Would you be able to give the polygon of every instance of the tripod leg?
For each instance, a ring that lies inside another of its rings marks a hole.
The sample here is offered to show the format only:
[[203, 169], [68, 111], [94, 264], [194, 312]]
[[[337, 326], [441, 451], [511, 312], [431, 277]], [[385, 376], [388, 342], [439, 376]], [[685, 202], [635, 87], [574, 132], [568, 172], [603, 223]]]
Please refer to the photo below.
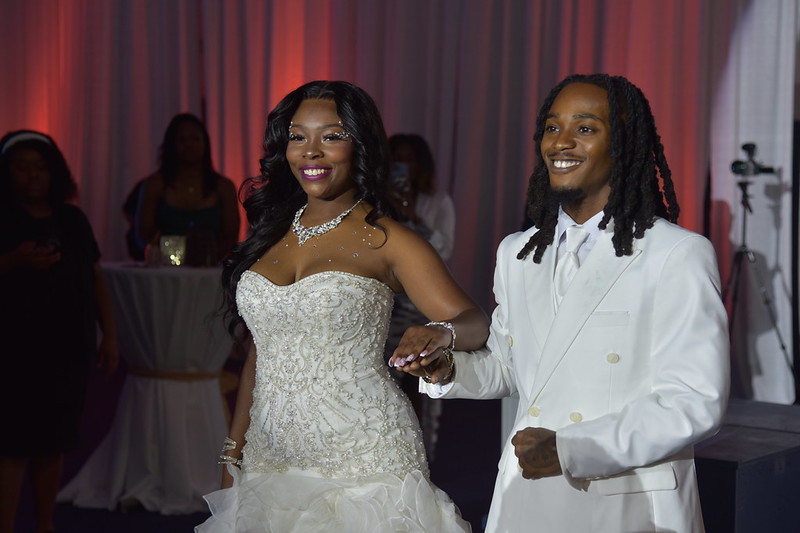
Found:
[[738, 299], [740, 284], [742, 266], [744, 254], [743, 250], [738, 250], [733, 256], [731, 269], [728, 281], [725, 286], [721, 295], [723, 302], [727, 303], [727, 298], [731, 288], [733, 289], [731, 300], [729, 322], [731, 327], [733, 327]]
[[730, 291], [731, 287], [738, 285], [741, 269], [741, 265], [745, 251], [742, 247], [739, 247], [732, 257], [730, 271], [728, 279], [721, 293], [721, 297], [724, 303], [727, 301], [727, 297]]
[[752, 268], [759, 292], [761, 296], [762, 302], [767, 311], [767, 313], [777, 337], [781, 349], [788, 366], [792, 371], [794, 370], [793, 363], [789, 356], [787, 349], [779, 328], [776, 315], [772, 305], [772, 301], [760, 274], [755, 255], [749, 251], [747, 253], [748, 262], [752, 264]]

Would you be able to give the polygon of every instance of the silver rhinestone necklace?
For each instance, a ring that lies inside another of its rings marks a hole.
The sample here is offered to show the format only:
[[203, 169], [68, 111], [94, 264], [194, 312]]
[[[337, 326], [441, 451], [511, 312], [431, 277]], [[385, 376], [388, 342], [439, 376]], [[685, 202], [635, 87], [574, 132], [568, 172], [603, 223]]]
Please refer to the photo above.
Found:
[[333, 219], [325, 223], [311, 227], [306, 227], [301, 224], [300, 219], [308, 205], [307, 203], [297, 211], [292, 222], [292, 231], [298, 238], [298, 245], [301, 246], [310, 238], [320, 236], [328, 232], [337, 227], [346, 216], [358, 206], [361, 200], [358, 200], [352, 207], [346, 210]]

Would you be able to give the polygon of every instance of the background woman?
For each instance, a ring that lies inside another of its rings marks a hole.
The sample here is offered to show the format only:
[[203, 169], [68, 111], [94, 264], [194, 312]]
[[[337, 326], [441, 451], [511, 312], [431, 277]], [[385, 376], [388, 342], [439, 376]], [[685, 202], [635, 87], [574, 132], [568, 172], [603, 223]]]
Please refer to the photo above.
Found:
[[[0, 292], [3, 296], [0, 312], [0, 338], [4, 339], [0, 356], [3, 366], [0, 405], [5, 406], [3, 422], [10, 432], [0, 443], [0, 533], [12, 533], [16, 511], [25, 472], [29, 469], [34, 493], [35, 533], [54, 531], [53, 520], [56, 493], [59, 486], [64, 453], [77, 445], [80, 417], [83, 406], [90, 363], [99, 355], [99, 361], [113, 371], [118, 361], [116, 335], [109, 296], [98, 262], [100, 254], [88, 221], [80, 209], [66, 202], [75, 196], [77, 189], [63, 156], [51, 138], [41, 133], [26, 130], [9, 133], [0, 141]], [[96, 328], [99, 321], [103, 335], [98, 350]]]
[[[435, 161], [429, 145], [423, 137], [417, 134], [399, 133], [388, 138], [391, 162], [392, 202], [400, 220], [428, 241], [444, 261], [449, 259], [453, 252], [455, 224], [455, 209], [451, 198], [445, 191], [437, 187]], [[411, 400], [421, 425], [428, 460], [433, 460], [436, 446], [442, 403], [418, 392], [418, 381], [414, 376], [401, 372], [395, 372], [394, 377], [400, 381], [401, 387]], [[425, 321], [424, 315], [415, 307], [405, 293], [396, 294], [386, 349], [387, 360], [395, 350], [407, 328]]]
[[440, 323], [410, 328], [397, 351], [409, 359], [438, 356], [454, 344], [467, 350], [481, 346], [487, 337], [487, 317], [452, 279], [438, 255], [423, 238], [386, 215], [387, 148], [382, 120], [373, 101], [364, 91], [348, 83], [317, 81], [305, 85], [286, 96], [269, 115], [261, 177], [253, 180], [245, 206], [252, 228], [249, 238], [235, 248], [222, 273], [235, 323], [244, 321], [255, 342], [244, 367], [230, 435], [223, 452], [229, 465], [223, 489], [206, 497], [214, 516], [197, 531], [348, 532], [414, 531], [461, 532], [470, 530], [446, 495], [430, 483], [418, 424], [408, 401], [391, 378], [384, 363], [383, 352], [394, 293], [405, 290], [427, 317]]
[[400, 219], [408, 221], [409, 226], [431, 243], [443, 260], [447, 261], [452, 254], [454, 242], [455, 222], [455, 209], [451, 198], [446, 192], [437, 186], [435, 160], [427, 142], [421, 135], [406, 133], [399, 133], [391, 136], [389, 140], [393, 187], [397, 194], [397, 199], [394, 203]]
[[146, 179], [139, 218], [139, 238], [145, 243], [151, 243], [160, 235], [185, 235], [195, 232], [208, 233], [213, 239], [213, 245], [216, 249], [214, 260], [224, 258], [229, 252], [238, 239], [240, 221], [235, 187], [232, 181], [217, 173], [213, 168], [208, 134], [201, 120], [192, 114], [179, 114], [172, 119], [166, 130], [160, 150], [160, 165], [158, 171]]

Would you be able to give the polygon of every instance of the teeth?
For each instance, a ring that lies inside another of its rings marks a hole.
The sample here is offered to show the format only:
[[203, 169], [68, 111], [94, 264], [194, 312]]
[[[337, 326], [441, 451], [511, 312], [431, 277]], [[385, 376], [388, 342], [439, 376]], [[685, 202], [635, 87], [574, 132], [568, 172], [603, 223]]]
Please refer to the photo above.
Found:
[[306, 169], [302, 172], [307, 175], [312, 176], [317, 176], [328, 172], [328, 169]]
[[564, 169], [576, 166], [580, 164], [580, 162], [576, 161], [554, 160], [552, 165], [556, 168], [560, 169]]

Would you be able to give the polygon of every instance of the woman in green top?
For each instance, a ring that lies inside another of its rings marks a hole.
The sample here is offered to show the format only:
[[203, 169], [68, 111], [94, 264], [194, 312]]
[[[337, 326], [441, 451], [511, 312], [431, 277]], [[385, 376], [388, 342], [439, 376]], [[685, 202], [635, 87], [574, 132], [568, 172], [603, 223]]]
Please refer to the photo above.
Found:
[[171, 121], [166, 131], [160, 150], [160, 167], [154, 174], [146, 178], [138, 227], [143, 242], [155, 242], [160, 235], [187, 235], [194, 231], [204, 232], [213, 236], [217, 259], [225, 258], [238, 239], [240, 222], [235, 187], [232, 181], [214, 170], [211, 159], [209, 137], [203, 123], [194, 114], [177, 114]]

